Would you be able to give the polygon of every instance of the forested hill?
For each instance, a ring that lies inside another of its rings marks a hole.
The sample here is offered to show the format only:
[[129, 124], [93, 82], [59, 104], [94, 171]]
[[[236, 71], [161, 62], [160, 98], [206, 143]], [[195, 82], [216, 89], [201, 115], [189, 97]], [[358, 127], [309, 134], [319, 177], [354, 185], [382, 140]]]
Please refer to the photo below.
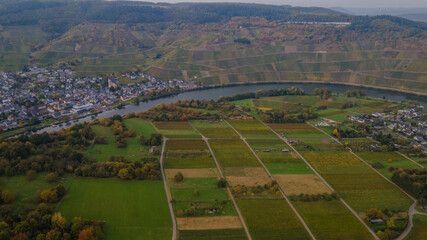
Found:
[[19, 70], [28, 65], [53, 67], [64, 66], [72, 68], [80, 75], [88, 76], [141, 70], [161, 80], [178, 79], [197, 82], [202, 85], [212, 85], [267, 81], [314, 81], [347, 82], [354, 84], [371, 85], [427, 92], [427, 24], [390, 16], [355, 16], [324, 8], [314, 7], [300, 7], [236, 3], [180, 3], [176, 4], [126, 1], [76, 0], [0, 0], [0, 71]]

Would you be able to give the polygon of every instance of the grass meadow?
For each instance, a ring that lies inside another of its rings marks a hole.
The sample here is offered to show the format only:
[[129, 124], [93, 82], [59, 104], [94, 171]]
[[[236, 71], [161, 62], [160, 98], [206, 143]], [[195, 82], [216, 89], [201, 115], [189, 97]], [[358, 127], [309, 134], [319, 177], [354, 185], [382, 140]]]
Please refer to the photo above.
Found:
[[150, 137], [151, 134], [157, 133], [156, 129], [152, 126], [151, 122], [147, 121], [148, 120], [136, 119], [126, 119], [124, 120], [125, 126], [129, 129], [131, 129], [132, 128], [136, 130], [138, 136]]
[[218, 161], [223, 168], [228, 167], [259, 167], [260, 164], [256, 158], [250, 150], [243, 141], [238, 139], [217, 140], [213, 139], [208, 141], [211, 146]]
[[123, 181], [115, 179], [86, 179], [76, 178], [73, 181], [67, 195], [57, 210], [69, 221], [75, 216], [93, 220], [106, 221], [105, 232], [105, 239], [170, 239], [172, 235], [172, 224], [162, 181], [153, 182], [151, 181]]

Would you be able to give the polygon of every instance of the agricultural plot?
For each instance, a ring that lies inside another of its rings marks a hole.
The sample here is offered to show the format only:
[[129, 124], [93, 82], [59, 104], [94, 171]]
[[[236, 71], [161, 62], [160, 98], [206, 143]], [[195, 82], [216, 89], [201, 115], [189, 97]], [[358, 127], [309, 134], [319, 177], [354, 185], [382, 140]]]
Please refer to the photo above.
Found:
[[406, 169], [421, 168], [418, 165], [406, 158], [399, 154], [395, 152], [357, 152], [358, 157], [359, 156], [370, 164], [375, 168], [382, 174], [388, 178], [391, 179], [393, 172], [388, 169], [390, 168], [401, 168]]
[[220, 121], [222, 122], [195, 121], [190, 123], [204, 136], [208, 138], [239, 138], [239, 136], [227, 123]]
[[323, 239], [327, 240], [332, 239], [352, 239], [356, 240], [365, 239], [373, 239], [373, 237], [357, 218], [344, 206], [344, 204], [337, 200], [329, 201], [319, 200], [321, 201], [309, 202], [295, 201], [293, 203], [317, 239], [321, 240]]
[[199, 138], [201, 137], [188, 122], [153, 122], [156, 127], [163, 135], [164, 136], [168, 138]]
[[136, 130], [138, 136], [150, 137], [151, 134], [157, 133], [156, 129], [152, 126], [151, 122], [150, 122], [146, 120], [138, 119], [133, 119], [125, 119], [124, 122], [127, 129], [131, 129], [132, 128]]
[[245, 219], [251, 235], [254, 240], [261, 239], [311, 239], [299, 220], [286, 201], [282, 199], [283, 200], [239, 200], [238, 205]]
[[247, 238], [245, 231], [241, 228], [242, 229], [232, 229], [210, 230], [180, 230], [178, 236], [179, 240], [201, 240], [199, 239], [208, 240], [246, 240]]
[[423, 215], [414, 215], [413, 219], [414, 223], [414, 227], [404, 240], [420, 240], [425, 239], [425, 238], [427, 235], [427, 216]]
[[250, 150], [242, 140], [238, 139], [231, 139], [225, 140], [213, 139], [208, 141], [209, 142], [216, 157], [220, 164], [223, 168], [232, 167], [261, 167], [261, 166], [256, 158]]
[[72, 183], [69, 191], [65, 199], [63, 200], [58, 209], [68, 221], [77, 216], [86, 219], [106, 221], [105, 232], [106, 239], [170, 239], [172, 235], [172, 226], [167, 201], [162, 182], [140, 181], [123, 181], [115, 179], [89, 179], [75, 178]]
[[317, 138], [321, 139], [322, 138], [329, 138], [328, 136], [311, 126], [305, 123], [292, 123], [290, 124], [269, 124], [270, 127], [274, 130], [280, 134], [284, 134], [285, 138], [305, 139], [313, 138], [317, 139]]
[[234, 104], [238, 106], [242, 106], [253, 107], [254, 105], [252, 100], [254, 99], [245, 99], [243, 100], [239, 100], [233, 101]]
[[317, 170], [334, 189], [358, 212], [364, 212], [371, 208], [386, 209], [391, 209], [404, 212], [408, 209], [412, 202], [406, 195], [384, 179], [370, 168], [353, 155], [348, 152], [323, 152], [304, 151], [303, 155]]
[[206, 144], [203, 140], [199, 139], [189, 140], [175, 140], [168, 140], [166, 143], [166, 150], [164, 162], [164, 167], [168, 169], [182, 169], [205, 168], [216, 168], [208, 148]]
[[299, 158], [297, 154], [291, 150], [289, 146], [281, 140], [277, 139], [247, 139], [248, 143], [258, 156], [264, 163], [271, 174], [313, 174], [312, 170], [305, 164], [303, 160]]
[[273, 175], [275, 179], [282, 188], [286, 195], [315, 194], [331, 193], [331, 191], [325, 184], [317, 175], [313, 174], [277, 174]]
[[277, 98], [279, 98], [283, 101], [295, 103], [300, 103], [305, 105], [312, 106], [316, 104], [321, 99], [317, 96], [301, 96], [289, 95], [287, 96], [282, 96]]
[[86, 157], [90, 159], [94, 159], [103, 162], [110, 161], [111, 157], [123, 156], [127, 160], [134, 161], [141, 160], [141, 158], [148, 156], [153, 156], [149, 154], [149, 147], [141, 145], [139, 138], [126, 138], [126, 147], [122, 148], [117, 148], [115, 138], [111, 128], [98, 125], [95, 125], [91, 127], [95, 133], [97, 137], [103, 138], [105, 143], [103, 144], [98, 144], [94, 143], [89, 147], [85, 153]]
[[265, 126], [260, 122], [257, 120], [228, 120], [231, 125], [241, 134], [246, 138], [276, 138], [278, 137]]

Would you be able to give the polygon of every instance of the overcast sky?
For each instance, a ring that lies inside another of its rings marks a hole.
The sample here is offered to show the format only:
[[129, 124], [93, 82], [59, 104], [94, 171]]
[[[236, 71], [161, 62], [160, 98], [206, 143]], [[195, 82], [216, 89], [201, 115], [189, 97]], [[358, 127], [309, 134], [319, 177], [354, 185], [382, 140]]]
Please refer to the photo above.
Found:
[[151, 2], [168, 2], [172, 3], [181, 2], [244, 2], [255, 3], [276, 4], [281, 5], [304, 6], [334, 7], [359, 8], [427, 8], [427, 0], [168, 0], [158, 1], [154, 0]]

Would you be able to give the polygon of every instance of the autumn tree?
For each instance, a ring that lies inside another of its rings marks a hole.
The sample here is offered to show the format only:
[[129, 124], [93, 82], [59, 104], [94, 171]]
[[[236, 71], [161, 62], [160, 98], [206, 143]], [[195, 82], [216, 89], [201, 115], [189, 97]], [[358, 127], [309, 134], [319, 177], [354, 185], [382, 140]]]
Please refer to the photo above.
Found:
[[50, 183], [54, 182], [58, 180], [58, 174], [53, 172], [46, 175], [46, 180]]
[[177, 172], [175, 176], [174, 177], [175, 182], [182, 182], [184, 180], [184, 176], [183, 176], [182, 172]]
[[1, 193], [1, 198], [2, 196], [3, 203], [8, 204], [12, 203], [15, 199], [15, 197], [13, 193], [11, 191], [7, 190], [3, 190]]

